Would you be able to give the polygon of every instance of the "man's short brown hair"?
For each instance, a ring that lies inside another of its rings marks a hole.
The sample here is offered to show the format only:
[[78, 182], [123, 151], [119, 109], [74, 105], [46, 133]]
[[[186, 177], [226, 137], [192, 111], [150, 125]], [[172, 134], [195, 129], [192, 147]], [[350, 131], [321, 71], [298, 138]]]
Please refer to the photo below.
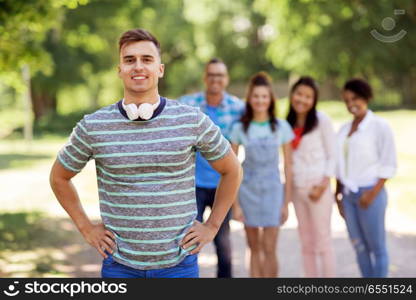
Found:
[[123, 46], [132, 42], [147, 41], [149, 41], [153, 43], [156, 47], [160, 57], [161, 55], [161, 50], [159, 41], [152, 34], [146, 30], [138, 28], [136, 29], [129, 30], [123, 33], [119, 40], [119, 52]]

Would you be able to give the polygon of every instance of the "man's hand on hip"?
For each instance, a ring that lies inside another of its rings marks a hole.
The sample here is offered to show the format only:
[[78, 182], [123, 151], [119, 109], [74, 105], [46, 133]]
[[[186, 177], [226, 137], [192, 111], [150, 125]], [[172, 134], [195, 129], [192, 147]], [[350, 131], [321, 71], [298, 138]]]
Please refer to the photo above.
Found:
[[93, 247], [97, 249], [97, 251], [105, 258], [109, 257], [105, 252], [112, 254], [116, 246], [115, 241], [114, 243], [115, 237], [113, 233], [106, 229], [103, 223], [99, 223], [97, 224], [93, 224], [84, 230], [81, 231], [82, 235], [83, 235], [85, 240]]
[[190, 254], [195, 254], [199, 253], [202, 248], [207, 244], [213, 240], [218, 231], [218, 229], [213, 226], [206, 223], [201, 223], [195, 219], [193, 226], [189, 229], [187, 233], [179, 245], [185, 250], [195, 245], [197, 247], [191, 251]]

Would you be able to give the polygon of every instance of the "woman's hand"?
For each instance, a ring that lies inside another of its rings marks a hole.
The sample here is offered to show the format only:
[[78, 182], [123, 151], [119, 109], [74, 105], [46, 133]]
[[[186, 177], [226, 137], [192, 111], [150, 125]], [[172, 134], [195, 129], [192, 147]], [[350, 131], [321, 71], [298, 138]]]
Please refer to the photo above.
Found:
[[281, 216], [281, 221], [280, 225], [283, 225], [287, 220], [289, 215], [288, 206], [289, 205], [285, 204], [284, 205], [282, 209]]
[[325, 190], [327, 186], [325, 185], [319, 184], [321, 185], [316, 185], [312, 186], [311, 190], [310, 190], [308, 195], [310, 200], [314, 202], [317, 202], [321, 197]]
[[361, 196], [359, 200], [359, 206], [364, 209], [367, 209], [371, 204], [373, 202], [377, 195], [377, 192], [373, 189], [369, 189], [371, 190], [364, 191]]
[[335, 198], [335, 202], [336, 202], [339, 213], [342, 218], [345, 219], [344, 209], [342, 203], [343, 195], [342, 193], [337, 191], [334, 196]]
[[233, 219], [237, 221], [244, 223], [244, 221], [245, 221], [243, 212], [240, 206], [238, 205], [234, 205], [232, 209], [232, 219]]
[[330, 178], [326, 176], [321, 180], [321, 181], [319, 184], [312, 186], [311, 190], [310, 190], [308, 195], [311, 201], [316, 202], [320, 199], [325, 191], [328, 187], [330, 183]]

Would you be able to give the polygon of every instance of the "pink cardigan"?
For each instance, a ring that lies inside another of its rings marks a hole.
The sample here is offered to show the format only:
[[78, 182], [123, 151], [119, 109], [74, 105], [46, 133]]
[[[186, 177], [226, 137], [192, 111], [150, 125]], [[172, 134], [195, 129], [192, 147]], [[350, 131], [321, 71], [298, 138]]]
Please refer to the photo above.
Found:
[[331, 120], [328, 116], [321, 112], [317, 112], [318, 116], [318, 125], [310, 132], [303, 136], [298, 146], [293, 152], [293, 178], [295, 187], [304, 187], [318, 183], [326, 176], [331, 177], [335, 177], [336, 159], [336, 137]]

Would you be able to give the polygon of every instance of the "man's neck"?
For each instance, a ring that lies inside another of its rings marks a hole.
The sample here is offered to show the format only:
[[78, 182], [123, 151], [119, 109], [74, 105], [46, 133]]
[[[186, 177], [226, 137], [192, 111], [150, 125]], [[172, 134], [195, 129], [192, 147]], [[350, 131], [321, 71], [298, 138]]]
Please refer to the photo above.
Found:
[[223, 92], [219, 93], [210, 93], [206, 92], [206, 100], [208, 105], [211, 106], [217, 106], [222, 102], [224, 94]]
[[154, 104], [158, 102], [159, 98], [159, 94], [157, 88], [156, 90], [140, 93], [136, 93], [129, 91], [124, 90], [124, 102], [125, 104], [129, 104], [133, 103], [137, 105], [144, 103]]

